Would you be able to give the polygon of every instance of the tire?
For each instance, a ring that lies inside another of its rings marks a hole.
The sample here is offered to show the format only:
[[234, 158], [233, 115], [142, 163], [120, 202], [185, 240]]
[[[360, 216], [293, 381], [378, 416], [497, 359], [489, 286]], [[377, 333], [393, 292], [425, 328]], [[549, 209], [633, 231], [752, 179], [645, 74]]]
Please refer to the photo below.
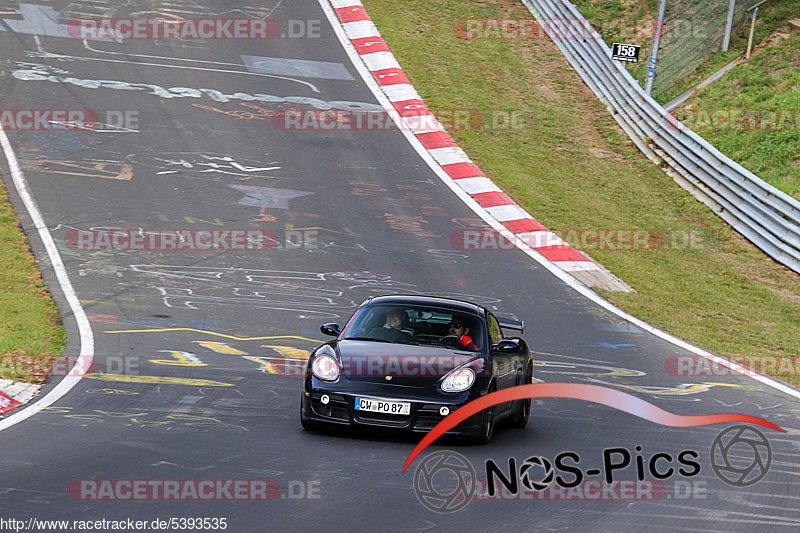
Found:
[[[519, 401], [519, 405], [516, 413], [510, 424], [513, 428], [524, 428], [527, 426], [531, 409], [531, 398], [527, 398]], [[530, 384], [532, 380], [532, 371], [530, 365], [525, 374], [522, 384]]]
[[[479, 436], [476, 438], [476, 442], [480, 444], [488, 444], [491, 440], [494, 432], [495, 424], [495, 406], [485, 409]], [[496, 387], [495, 383], [491, 383], [489, 390], [489, 394], [496, 391]]]

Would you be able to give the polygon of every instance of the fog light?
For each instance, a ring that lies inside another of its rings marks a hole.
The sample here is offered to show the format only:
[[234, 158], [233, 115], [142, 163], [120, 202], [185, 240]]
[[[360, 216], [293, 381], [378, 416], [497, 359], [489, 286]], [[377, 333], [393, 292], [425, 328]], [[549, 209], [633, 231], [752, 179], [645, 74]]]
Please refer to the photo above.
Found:
[[323, 405], [327, 405], [329, 403], [330, 399], [328, 395], [326, 394], [325, 394], [321, 396], [320, 400]]
[[441, 406], [439, 410], [439, 414], [444, 417], [445, 416], [447, 416], [450, 412], [449, 408], [445, 406]]

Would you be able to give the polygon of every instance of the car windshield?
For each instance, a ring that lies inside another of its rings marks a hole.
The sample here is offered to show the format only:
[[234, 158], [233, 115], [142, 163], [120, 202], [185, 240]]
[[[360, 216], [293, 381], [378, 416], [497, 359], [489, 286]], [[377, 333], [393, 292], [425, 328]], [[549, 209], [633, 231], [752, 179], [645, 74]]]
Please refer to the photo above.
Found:
[[483, 351], [485, 343], [485, 331], [483, 320], [478, 316], [443, 308], [402, 305], [374, 305], [360, 309], [347, 325], [340, 338], [344, 340], [367, 340], [408, 344], [433, 345], [469, 351]]

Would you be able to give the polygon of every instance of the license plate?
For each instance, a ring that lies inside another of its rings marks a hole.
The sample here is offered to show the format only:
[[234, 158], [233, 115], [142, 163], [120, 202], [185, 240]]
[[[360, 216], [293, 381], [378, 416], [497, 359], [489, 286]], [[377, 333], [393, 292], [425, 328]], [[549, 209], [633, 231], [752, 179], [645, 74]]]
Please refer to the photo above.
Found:
[[410, 403], [406, 402], [397, 402], [373, 398], [365, 398], [355, 397], [355, 410], [365, 411], [389, 414], [406, 415], [410, 415]]

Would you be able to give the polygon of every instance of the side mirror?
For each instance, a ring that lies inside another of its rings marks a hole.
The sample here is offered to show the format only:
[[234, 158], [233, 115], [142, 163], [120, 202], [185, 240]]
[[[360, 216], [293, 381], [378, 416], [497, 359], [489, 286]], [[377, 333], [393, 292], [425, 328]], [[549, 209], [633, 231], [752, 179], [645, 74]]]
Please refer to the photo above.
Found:
[[324, 334], [336, 337], [340, 335], [341, 331], [339, 325], [335, 323], [327, 323], [320, 326], [320, 331]]
[[494, 350], [502, 352], [513, 352], [518, 351], [521, 347], [520, 343], [518, 339], [503, 339], [493, 346]]

